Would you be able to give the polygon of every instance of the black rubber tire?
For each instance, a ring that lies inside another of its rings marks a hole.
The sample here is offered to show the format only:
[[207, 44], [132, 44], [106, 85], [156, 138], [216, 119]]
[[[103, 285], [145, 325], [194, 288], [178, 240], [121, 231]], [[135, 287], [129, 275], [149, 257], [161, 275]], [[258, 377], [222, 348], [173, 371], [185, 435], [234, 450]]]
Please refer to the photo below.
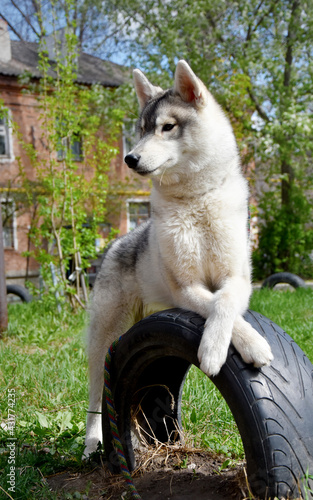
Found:
[[[305, 482], [303, 478], [307, 472], [312, 476], [313, 470], [313, 366], [300, 348], [282, 329], [260, 314], [248, 310], [246, 318], [259, 333], [266, 337], [272, 348], [275, 357], [271, 366], [258, 369], [244, 363], [234, 348], [230, 346], [227, 361], [218, 376], [212, 378], [233, 413], [242, 439], [246, 457], [248, 478], [253, 493], [261, 498], [298, 498], [300, 486], [303, 493]], [[131, 415], [140, 405], [142, 410], [136, 416], [143, 428], [152, 427], [155, 436], [161, 441], [166, 442], [171, 431], [175, 431], [174, 418], [181, 426], [181, 396], [185, 377], [191, 364], [198, 366], [197, 352], [203, 329], [204, 319], [194, 313], [177, 309], [173, 309], [154, 314], [135, 324], [121, 339], [112, 358], [111, 379], [115, 407], [118, 417], [118, 426], [130, 471], [135, 468], [135, 460], [130, 431]], [[118, 472], [118, 461], [112, 443], [106, 407], [104, 402], [102, 414], [104, 434], [103, 439], [107, 458]], [[313, 489], [312, 479], [305, 487]]]
[[287, 272], [281, 272], [272, 275], [265, 279], [262, 285], [262, 288], [272, 288], [277, 284], [288, 284], [295, 288], [303, 287], [304, 289], [306, 286], [306, 284], [304, 280], [298, 276], [294, 274]]
[[22, 301], [27, 303], [32, 301], [32, 297], [26, 288], [20, 285], [16, 285], [8, 284], [7, 286], [6, 284], [7, 295], [9, 294], [13, 294], [19, 297]]

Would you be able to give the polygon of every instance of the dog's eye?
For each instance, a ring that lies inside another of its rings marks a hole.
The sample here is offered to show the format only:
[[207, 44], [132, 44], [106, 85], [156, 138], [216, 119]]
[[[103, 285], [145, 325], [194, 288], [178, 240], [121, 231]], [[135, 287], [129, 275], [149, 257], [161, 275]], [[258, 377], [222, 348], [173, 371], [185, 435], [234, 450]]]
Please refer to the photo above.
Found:
[[175, 124], [165, 124], [164, 126], [163, 124], [162, 131], [165, 132], [172, 130], [175, 126]]

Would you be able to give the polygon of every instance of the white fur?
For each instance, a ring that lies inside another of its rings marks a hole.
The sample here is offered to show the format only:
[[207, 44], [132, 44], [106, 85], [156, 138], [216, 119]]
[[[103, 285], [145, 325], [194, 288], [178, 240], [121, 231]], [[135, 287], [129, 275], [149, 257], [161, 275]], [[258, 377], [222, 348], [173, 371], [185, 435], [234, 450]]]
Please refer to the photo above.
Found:
[[[194, 311], [206, 319], [204, 330], [198, 353], [200, 368], [210, 376], [216, 375], [224, 364], [231, 340], [245, 361], [259, 367], [270, 363], [272, 355], [269, 345], [241, 316], [247, 309], [251, 291], [250, 276], [250, 254], [247, 230], [247, 211], [248, 191], [247, 184], [242, 174], [235, 140], [229, 121], [210, 93], [185, 62], [181, 61], [177, 65], [173, 96], [160, 102], [153, 128], [144, 110], [151, 99], [156, 99], [164, 92], [158, 87], [153, 86], [139, 70], [134, 71], [135, 86], [143, 114], [141, 118], [142, 137], [131, 153], [141, 157], [136, 171], [151, 178], [154, 184], [151, 196], [152, 218], [147, 249], [141, 253], [135, 268], [123, 267], [116, 256], [123, 243], [123, 239], [116, 241], [105, 260], [94, 290], [89, 333], [90, 397], [90, 412], [100, 412], [103, 383], [103, 370], [104, 358], [109, 345], [133, 323], [153, 311], [173, 307], [180, 307]], [[97, 443], [102, 440], [100, 415], [89, 412], [87, 421], [86, 447], [85, 452], [87, 456], [96, 449]], [[166, 124], [175, 125], [168, 132], [163, 128]]]

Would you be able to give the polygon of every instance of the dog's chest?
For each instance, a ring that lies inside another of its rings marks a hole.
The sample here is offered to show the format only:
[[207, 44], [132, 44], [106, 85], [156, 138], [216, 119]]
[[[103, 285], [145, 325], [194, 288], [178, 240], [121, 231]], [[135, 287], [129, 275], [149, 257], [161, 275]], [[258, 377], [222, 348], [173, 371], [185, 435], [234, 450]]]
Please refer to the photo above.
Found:
[[205, 276], [214, 274], [223, 266], [228, 265], [224, 262], [229, 260], [229, 255], [231, 252], [231, 242], [233, 237], [229, 234], [234, 232], [227, 216], [227, 212], [221, 204], [205, 201], [187, 204], [180, 203], [175, 206], [168, 206], [167, 210], [159, 211], [159, 216], [157, 222], [161, 251], [174, 268], [178, 265], [187, 272], [200, 274]]

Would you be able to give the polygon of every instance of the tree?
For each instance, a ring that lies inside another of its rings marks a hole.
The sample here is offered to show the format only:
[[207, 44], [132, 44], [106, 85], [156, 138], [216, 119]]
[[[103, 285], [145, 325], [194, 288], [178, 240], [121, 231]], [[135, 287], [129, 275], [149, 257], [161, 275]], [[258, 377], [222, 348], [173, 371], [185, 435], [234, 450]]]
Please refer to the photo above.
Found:
[[255, 175], [254, 180], [259, 197], [259, 232], [260, 246], [255, 255], [258, 277], [275, 271], [286, 270], [310, 274], [313, 270], [309, 255], [313, 248], [312, 219], [312, 135], [313, 131], [312, 108], [313, 81], [312, 77], [313, 35], [313, 15], [309, 0], [245, 0], [238, 2], [210, 0], [173, 0], [164, 2], [112, 0], [110, 13], [112, 21], [132, 19], [127, 33], [135, 55], [146, 69], [167, 70], [171, 75], [178, 59], [186, 59], [195, 71], [215, 94], [232, 119], [241, 150], [249, 161], [252, 157], [255, 162]]
[[[106, 89], [99, 85], [81, 86], [76, 83], [78, 46], [73, 13], [76, 3], [72, 0], [64, 0], [66, 25], [65, 46], [60, 46], [56, 30], [54, 39], [55, 60], [50, 62], [44, 36], [45, 32], [44, 24], [38, 12], [38, 24], [42, 28], [39, 52], [39, 67], [42, 77], [37, 85], [25, 74], [23, 81], [33, 93], [38, 95], [42, 135], [40, 139], [45, 148], [46, 154], [39, 154], [32, 143], [26, 143], [16, 127], [14, 131], [28, 155], [36, 174], [36, 187], [24, 174], [21, 162], [20, 167], [27, 206], [34, 206], [30, 236], [35, 248], [30, 254], [40, 262], [43, 275], [49, 283], [52, 269], [58, 274], [58, 287], [70, 300], [73, 307], [78, 303], [82, 305], [87, 301], [86, 292], [82, 297], [81, 290], [86, 288], [82, 273], [86, 263], [83, 258], [92, 258], [96, 256], [95, 240], [98, 234], [99, 226], [104, 220], [108, 187], [107, 173], [112, 159], [117, 153], [116, 143], [121, 130], [124, 113], [118, 105], [119, 90]], [[74, 261], [74, 270], [76, 274], [75, 286], [71, 285], [67, 278], [71, 260]], [[58, 15], [55, 10], [52, 20]], [[34, 190], [36, 201], [34, 205]]]

